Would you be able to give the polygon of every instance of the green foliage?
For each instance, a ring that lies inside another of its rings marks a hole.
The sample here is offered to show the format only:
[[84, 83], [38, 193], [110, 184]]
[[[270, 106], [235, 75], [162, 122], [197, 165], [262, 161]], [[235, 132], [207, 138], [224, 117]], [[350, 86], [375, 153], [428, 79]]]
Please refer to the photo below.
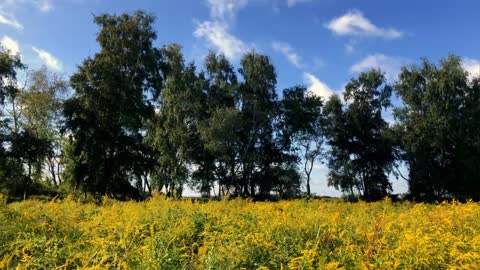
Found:
[[382, 109], [390, 106], [390, 97], [392, 89], [389, 85], [385, 84], [385, 79], [382, 73], [376, 69], [366, 73], [361, 73], [358, 78], [352, 80], [347, 84], [344, 95], [345, 107], [337, 96], [332, 97], [325, 106], [325, 113], [328, 121], [326, 127], [328, 140], [331, 147], [328, 165], [331, 169], [328, 180], [329, 184], [349, 193], [359, 193], [366, 200], [377, 200], [384, 197], [391, 189], [391, 185], [388, 179], [388, 175], [393, 169], [395, 158], [393, 148], [393, 141], [389, 133], [389, 127], [381, 115]]
[[[26, 69], [19, 56], [0, 48], [0, 192], [17, 197], [38, 193], [49, 193], [52, 188], [63, 194], [71, 191], [95, 196], [98, 202], [105, 195], [121, 198], [144, 198], [154, 190], [166, 191], [168, 195], [180, 196], [185, 184], [207, 196], [234, 196], [267, 198], [274, 193], [283, 198], [300, 196], [302, 183], [306, 180], [306, 194], [310, 196], [310, 182], [314, 164], [327, 160], [329, 169], [328, 184], [353, 197], [360, 196], [369, 201], [380, 199], [392, 191], [389, 177], [401, 175], [397, 164], [407, 164], [410, 199], [431, 201], [446, 198], [480, 200], [480, 184], [477, 174], [480, 154], [480, 78], [474, 78], [463, 69], [461, 58], [451, 55], [436, 65], [425, 60], [418, 66], [404, 67], [395, 86], [388, 85], [380, 69], [360, 74], [346, 85], [342, 98], [334, 94], [326, 103], [301, 85], [285, 89], [281, 100], [277, 95], [277, 73], [269, 57], [252, 51], [243, 55], [238, 71], [223, 54], [208, 53], [202, 69], [186, 60], [179, 45], [153, 46], [158, 36], [153, 28], [155, 18], [141, 10], [130, 14], [95, 16], [94, 21], [100, 28], [97, 37], [100, 51], [85, 59], [67, 84], [61, 76], [45, 69], [27, 70], [23, 87], [17, 80], [18, 74]], [[382, 118], [382, 111], [391, 107], [390, 98], [393, 90], [402, 101], [394, 111], [396, 122], [392, 127]]]
[[76, 93], [66, 102], [64, 109], [67, 133], [71, 137], [73, 148], [71, 159], [75, 160], [72, 171], [73, 186], [101, 194], [126, 194], [130, 196], [139, 196], [131, 184], [142, 181], [144, 174], [140, 173], [145, 163], [145, 147], [143, 142], [145, 122], [153, 116], [153, 108], [146, 96], [156, 94], [162, 79], [159, 73], [160, 53], [152, 44], [157, 34], [151, 29], [155, 18], [142, 12], [137, 12], [132, 15], [125, 14], [118, 16], [103, 15], [95, 17], [95, 21], [101, 28], [97, 38], [101, 50], [92, 58], [86, 59], [71, 78], [71, 84]]
[[180, 47], [176, 45], [164, 47], [161, 52], [165, 57], [166, 66], [165, 77], [165, 83], [157, 102], [158, 103], [157, 112], [154, 118], [151, 122], [148, 137], [148, 142], [157, 154], [156, 164], [152, 176], [153, 184], [160, 190], [164, 185], [169, 193], [173, 194], [174, 190], [180, 191], [190, 175], [188, 167], [192, 162], [197, 146], [195, 142], [199, 142], [199, 135], [197, 130], [198, 122], [201, 118], [204, 111], [204, 106], [205, 96], [202, 90], [203, 85], [201, 80], [195, 72], [195, 67], [193, 64], [185, 65], [182, 53]]
[[306, 177], [306, 182], [307, 194], [309, 197], [311, 193], [310, 186], [310, 179], [314, 164], [321, 156], [323, 152], [323, 145], [325, 137], [325, 119], [322, 110], [323, 102], [322, 98], [317, 96], [310, 92], [308, 92], [306, 88], [297, 86], [283, 91], [283, 99], [281, 102], [282, 120], [280, 124], [282, 132], [282, 142], [285, 147], [294, 147], [294, 153], [298, 151], [302, 154], [303, 162], [303, 171]]
[[242, 129], [240, 133], [241, 143], [240, 155], [241, 173], [241, 177], [235, 191], [243, 196], [255, 196], [257, 186], [262, 194], [268, 193], [272, 187], [272, 165], [280, 160], [282, 156], [274, 137], [274, 121], [278, 114], [278, 105], [276, 91], [276, 75], [274, 66], [271, 64], [270, 59], [266, 56], [252, 52], [246, 54], [241, 61], [241, 67], [239, 71], [243, 78], [239, 88], [241, 103], [240, 109], [242, 116]]
[[403, 106], [395, 110], [395, 115], [400, 123], [394, 128], [400, 140], [402, 151], [401, 159], [406, 162], [409, 169], [409, 183], [410, 193], [413, 198], [419, 200], [433, 200], [448, 197], [454, 197], [458, 199], [465, 199], [469, 198], [480, 199], [478, 175], [478, 165], [480, 161], [480, 121], [480, 94], [479, 79], [468, 80], [468, 75], [462, 67], [461, 58], [451, 55], [447, 58], [441, 60], [438, 67], [424, 59], [420, 66], [407, 67], [402, 70], [396, 88], [398, 95], [402, 98]]
[[[40, 181], [47, 177], [55, 186], [59, 185], [62, 181], [59, 174], [60, 168], [61, 150], [61, 143], [62, 137], [61, 133], [62, 111], [63, 102], [67, 94], [67, 83], [59, 74], [51, 73], [44, 67], [40, 69], [32, 71], [28, 73], [26, 87], [18, 93], [19, 128], [24, 131], [19, 134], [18, 138], [24, 142], [19, 143], [20, 148], [15, 149], [20, 156], [24, 153], [28, 155], [27, 160], [29, 170], [31, 166], [34, 167], [33, 177], [35, 181]], [[45, 172], [48, 171], [48, 177]], [[29, 179], [31, 174], [29, 171]]]

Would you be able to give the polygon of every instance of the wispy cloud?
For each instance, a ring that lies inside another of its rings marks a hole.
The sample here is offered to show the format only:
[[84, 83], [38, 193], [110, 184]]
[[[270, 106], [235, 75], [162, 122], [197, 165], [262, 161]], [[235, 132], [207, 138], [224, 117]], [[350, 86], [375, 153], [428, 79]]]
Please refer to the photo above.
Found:
[[205, 38], [209, 45], [215, 47], [220, 53], [224, 54], [227, 58], [232, 59], [238, 59], [240, 55], [244, 53], [248, 50], [248, 46], [241, 40], [232, 34], [228, 30], [228, 24], [216, 21], [204, 21], [206, 22], [199, 23], [193, 35], [198, 38]]
[[397, 79], [402, 66], [407, 65], [410, 61], [409, 59], [401, 57], [395, 57], [389, 56], [382, 54], [374, 54], [366, 57], [357, 63], [351, 66], [351, 71], [357, 73], [364, 72], [368, 71], [372, 69], [379, 69], [383, 72], [385, 72], [385, 75], [388, 81], [393, 82]]
[[53, 6], [52, 4], [52, 0], [2, 0], [0, 3], [0, 8], [7, 10], [11, 10], [19, 6], [20, 5], [31, 5], [36, 6], [39, 10], [43, 12], [47, 12], [51, 10]]
[[0, 24], [4, 24], [15, 28], [18, 29], [23, 29], [23, 25], [18, 22], [12, 15], [8, 15], [3, 13], [2, 14], [0, 9]]
[[234, 19], [235, 16], [237, 12], [248, 4], [248, 0], [208, 0], [208, 4], [210, 9], [210, 13], [213, 18], [222, 19]]
[[7, 36], [3, 36], [3, 37], [0, 41], [1, 46], [8, 50], [11, 53], [9, 54], [16, 55], [20, 53], [20, 51], [19, 46], [17, 41]]
[[24, 5], [33, 5], [37, 8], [42, 12], [49, 12], [53, 7], [51, 0], [0, 0], [0, 24], [8, 25], [17, 29], [23, 29], [23, 25], [15, 18], [15, 11], [19, 6]]
[[48, 12], [53, 9], [51, 8], [53, 7], [50, 1], [45, 0], [41, 1], [36, 1], [36, 3], [40, 11], [44, 12]]
[[400, 31], [393, 28], [383, 28], [375, 25], [365, 18], [361, 12], [357, 10], [352, 10], [341, 16], [333, 19], [328, 23], [324, 26], [335, 34], [342, 36], [362, 36], [379, 37], [387, 39], [394, 39], [403, 37], [404, 33]]
[[32, 46], [32, 49], [45, 64], [49, 67], [55, 70], [60, 70], [62, 69], [62, 65], [60, 61], [50, 53], [44, 50]]
[[245, 42], [230, 32], [230, 26], [239, 10], [245, 7], [249, 2], [249, 0], [208, 0], [208, 6], [210, 10], [210, 15], [211, 19], [198, 23], [193, 35], [197, 38], [201, 38], [207, 41], [207, 47], [214, 48], [231, 60], [236, 60], [249, 49]]
[[326, 99], [333, 95], [335, 92], [323, 82], [315, 76], [313, 74], [306, 72], [303, 73], [304, 80], [307, 85], [309, 91], [310, 91], [316, 95], [322, 97]]
[[464, 58], [462, 62], [462, 66], [468, 73], [470, 79], [480, 76], [480, 60], [468, 58]]
[[287, 0], [287, 5], [288, 7], [292, 7], [300, 3], [309, 2], [312, 0]]
[[276, 51], [284, 55], [288, 60], [291, 64], [298, 68], [302, 66], [301, 62], [301, 58], [292, 47], [290, 44], [283, 42], [279, 42], [275, 41], [273, 42], [272, 43], [272, 48]]

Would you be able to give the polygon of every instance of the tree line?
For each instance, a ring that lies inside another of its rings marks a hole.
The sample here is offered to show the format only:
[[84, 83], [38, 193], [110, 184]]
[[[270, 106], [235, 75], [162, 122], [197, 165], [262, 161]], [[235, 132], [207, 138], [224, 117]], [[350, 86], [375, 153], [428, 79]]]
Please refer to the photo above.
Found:
[[[222, 54], [208, 53], [201, 68], [185, 60], [179, 45], [154, 46], [157, 36], [153, 27], [154, 17], [142, 11], [131, 14], [95, 16], [94, 21], [100, 28], [97, 38], [99, 52], [85, 59], [68, 81], [44, 68], [29, 71], [19, 56], [0, 49], [0, 188], [2, 192], [13, 196], [33, 194], [47, 190], [68, 190], [120, 198], [141, 198], [156, 190], [162, 190], [173, 196], [180, 196], [186, 184], [205, 196], [225, 196], [260, 197], [275, 194], [282, 198], [301, 197], [303, 183], [309, 196], [311, 175], [315, 164], [324, 162], [330, 170], [327, 177], [328, 184], [348, 195], [358, 196], [368, 201], [381, 199], [392, 192], [391, 177], [404, 178], [409, 186], [408, 198], [419, 201], [431, 201], [447, 198], [480, 200], [480, 182], [477, 171], [480, 163], [480, 79], [466, 72], [459, 57], [450, 55], [435, 65], [424, 58], [420, 64], [403, 67], [395, 83], [389, 83], [380, 69], [362, 73], [347, 84], [342, 94], [323, 99], [299, 84], [283, 90], [279, 99], [275, 69], [268, 56], [253, 51], [243, 55], [238, 70]], [[389, 124], [382, 115], [388, 109], [392, 110], [396, 121]], [[397, 95], [402, 104], [394, 106], [390, 100]], [[399, 169], [401, 165], [408, 169], [405, 174]], [[22, 71], [25, 75], [21, 84], [19, 75]]]

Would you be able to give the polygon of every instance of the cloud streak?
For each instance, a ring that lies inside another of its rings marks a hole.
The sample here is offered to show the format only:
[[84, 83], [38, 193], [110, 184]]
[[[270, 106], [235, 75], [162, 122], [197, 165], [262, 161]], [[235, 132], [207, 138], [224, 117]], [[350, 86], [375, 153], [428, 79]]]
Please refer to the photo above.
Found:
[[249, 46], [239, 38], [230, 32], [230, 26], [239, 10], [245, 7], [249, 2], [249, 0], [208, 0], [208, 6], [210, 10], [210, 15], [211, 19], [198, 23], [196, 28], [193, 33], [196, 38], [203, 39], [207, 42], [207, 46], [215, 49], [226, 57], [231, 60], [235, 60], [239, 59], [241, 55], [245, 53], [249, 50]]
[[366, 18], [365, 18], [361, 12], [357, 10], [353, 10], [348, 12], [342, 16], [334, 18], [328, 23], [324, 25], [324, 26], [335, 34], [341, 36], [355, 36], [374, 37], [378, 37], [386, 39], [397, 39], [403, 37], [404, 33], [400, 31], [393, 28], [383, 28], [375, 25]]
[[60, 61], [50, 53], [44, 50], [32, 46], [32, 49], [45, 64], [49, 67], [57, 71], [62, 69], [62, 65]]
[[228, 58], [232, 60], [238, 59], [240, 55], [244, 53], [248, 50], [248, 46], [241, 40], [232, 34], [228, 30], [228, 24], [216, 21], [206, 21], [199, 24], [194, 32], [194, 36], [198, 38], [205, 38], [209, 45], [216, 48], [219, 52], [223, 54]]
[[272, 42], [272, 47], [275, 51], [280, 53], [284, 55], [291, 64], [298, 68], [302, 66], [301, 62], [301, 58], [289, 44], [284, 42], [279, 42], [276, 41]]
[[309, 2], [312, 0], [287, 0], [287, 5], [288, 7], [292, 7], [300, 3]]
[[23, 25], [15, 19], [14, 13], [13, 11], [21, 5], [33, 5], [37, 8], [42, 12], [47, 12], [51, 11], [53, 7], [51, 1], [52, 0], [0, 0], [0, 24], [2, 24], [15, 28], [19, 30], [23, 29]]
[[0, 12], [0, 24], [4, 24], [8, 26], [13, 27], [19, 30], [22, 29], [23, 29], [23, 25], [18, 22], [18, 21], [13, 18], [13, 16], [9, 16], [5, 14], [1, 14]]
[[366, 57], [355, 64], [351, 66], [350, 71], [357, 73], [364, 72], [368, 71], [372, 69], [379, 69], [383, 72], [385, 72], [386, 79], [390, 82], [393, 82], [397, 79], [399, 74], [402, 67], [410, 62], [410, 60], [405, 58], [388, 56], [383, 54], [374, 54]]
[[243, 8], [248, 4], [248, 0], [208, 0], [208, 4], [210, 9], [210, 13], [213, 18], [222, 19], [233, 19], [238, 11]]
[[308, 90], [310, 91], [316, 95], [322, 97], [326, 99], [335, 94], [335, 92], [323, 82], [312, 74], [307, 72], [303, 73], [304, 80], [307, 85]]

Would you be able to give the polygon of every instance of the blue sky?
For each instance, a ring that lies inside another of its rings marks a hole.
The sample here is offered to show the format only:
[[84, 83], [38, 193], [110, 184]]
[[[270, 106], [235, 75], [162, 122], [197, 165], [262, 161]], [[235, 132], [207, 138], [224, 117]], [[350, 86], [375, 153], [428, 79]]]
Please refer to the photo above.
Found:
[[[431, 0], [415, 1], [371, 0], [367, 1], [349, 0], [159, 0], [137, 1], [109, 0], [0, 0], [0, 42], [4, 47], [21, 54], [23, 61], [33, 69], [44, 65], [67, 76], [71, 75], [84, 58], [94, 54], [98, 49], [95, 39], [98, 28], [93, 22], [93, 14], [131, 12], [141, 8], [157, 17], [155, 28], [158, 33], [158, 46], [174, 42], [183, 46], [186, 59], [201, 65], [202, 59], [210, 49], [223, 53], [237, 66], [243, 53], [252, 50], [269, 55], [275, 65], [278, 76], [278, 91], [293, 85], [304, 84], [317, 94], [326, 97], [335, 92], [341, 92], [343, 86], [359, 72], [373, 68], [381, 68], [390, 81], [394, 81], [402, 65], [417, 63], [422, 56], [436, 61], [452, 52], [464, 58], [464, 67], [473, 74], [480, 74], [480, 37], [478, 33], [478, 16], [480, 9], [480, 2], [472, 0], [456, 1], [435, 1]], [[313, 177], [313, 191], [319, 194], [338, 195], [336, 191], [326, 187], [325, 179], [326, 167], [317, 165]], [[395, 191], [401, 192], [406, 190], [406, 183], [394, 180]]]

